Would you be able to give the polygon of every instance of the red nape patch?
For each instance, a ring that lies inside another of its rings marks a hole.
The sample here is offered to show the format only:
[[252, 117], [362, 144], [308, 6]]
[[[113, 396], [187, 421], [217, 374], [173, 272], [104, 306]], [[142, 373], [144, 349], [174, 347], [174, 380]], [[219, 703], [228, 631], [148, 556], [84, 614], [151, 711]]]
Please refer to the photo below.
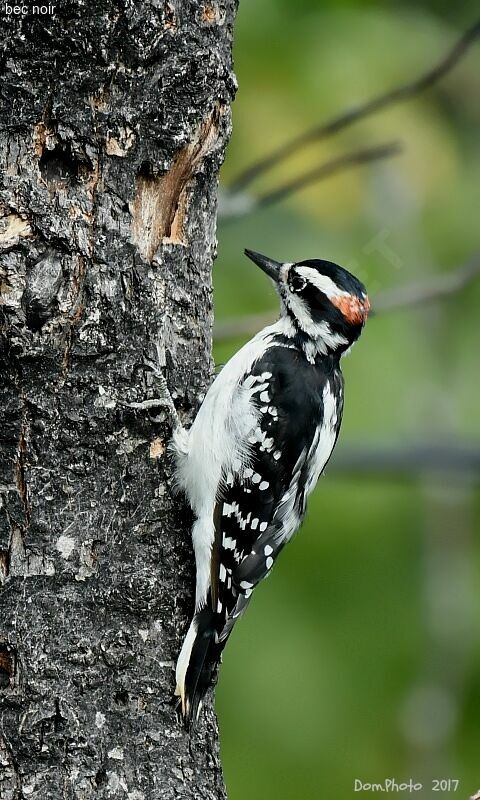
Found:
[[341, 296], [334, 296], [330, 298], [331, 303], [338, 308], [349, 323], [354, 324], [364, 324], [367, 318], [370, 308], [370, 303], [367, 295], [364, 300], [363, 300], [353, 295], [345, 295]]

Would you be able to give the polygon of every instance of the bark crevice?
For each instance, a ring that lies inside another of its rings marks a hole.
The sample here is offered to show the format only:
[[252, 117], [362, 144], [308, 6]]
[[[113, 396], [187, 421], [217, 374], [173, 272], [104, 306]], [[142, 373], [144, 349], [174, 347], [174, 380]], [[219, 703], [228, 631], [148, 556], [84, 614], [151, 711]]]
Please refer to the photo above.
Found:
[[220, 108], [218, 104], [194, 132], [188, 144], [177, 153], [167, 171], [159, 175], [155, 175], [155, 169], [150, 162], [144, 162], [141, 166], [136, 180], [133, 207], [132, 235], [142, 257], [146, 262], [151, 262], [161, 242], [187, 245], [184, 227], [186, 221], [188, 189], [189, 183], [214, 145], [218, 137]]

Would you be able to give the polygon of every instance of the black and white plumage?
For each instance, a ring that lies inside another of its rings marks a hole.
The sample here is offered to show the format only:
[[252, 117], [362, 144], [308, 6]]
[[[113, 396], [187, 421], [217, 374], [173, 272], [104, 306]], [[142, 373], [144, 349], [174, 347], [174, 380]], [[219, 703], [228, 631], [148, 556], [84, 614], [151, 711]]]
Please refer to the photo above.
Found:
[[211, 683], [223, 649], [237, 619], [244, 613], [256, 585], [268, 574], [281, 550], [298, 528], [305, 514], [307, 499], [327, 463], [337, 439], [343, 412], [343, 380], [339, 360], [359, 337], [370, 307], [364, 286], [350, 273], [329, 261], [311, 260], [293, 264], [278, 262], [247, 249], [246, 254], [274, 280], [282, 302], [280, 320], [261, 331], [232, 357], [213, 382], [190, 430], [177, 427], [173, 435], [177, 482], [186, 494], [195, 516], [192, 534], [196, 560], [196, 611], [180, 653], [176, 669], [177, 689], [186, 726], [195, 721], [205, 692]]

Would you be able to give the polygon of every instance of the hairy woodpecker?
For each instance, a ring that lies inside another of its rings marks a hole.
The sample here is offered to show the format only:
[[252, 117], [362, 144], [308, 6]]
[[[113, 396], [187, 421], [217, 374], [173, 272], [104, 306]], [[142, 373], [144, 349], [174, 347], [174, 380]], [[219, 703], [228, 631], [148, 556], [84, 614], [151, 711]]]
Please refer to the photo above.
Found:
[[359, 337], [370, 308], [365, 288], [350, 272], [326, 260], [308, 260], [296, 263], [281, 263], [247, 249], [244, 253], [272, 278], [280, 296], [281, 314], [278, 321], [262, 330], [229, 360], [210, 387], [189, 431], [177, 424], [172, 437], [178, 486], [185, 492], [195, 517], [192, 534], [196, 561], [196, 593], [195, 612], [176, 665], [177, 694], [180, 698], [182, 715], [187, 728], [196, 721], [204, 694], [212, 682], [225, 644], [238, 618], [244, 613], [256, 585], [269, 573], [280, 551], [299, 527], [306, 512], [306, 502], [334, 448], [340, 428], [343, 406], [343, 379], [339, 361]]

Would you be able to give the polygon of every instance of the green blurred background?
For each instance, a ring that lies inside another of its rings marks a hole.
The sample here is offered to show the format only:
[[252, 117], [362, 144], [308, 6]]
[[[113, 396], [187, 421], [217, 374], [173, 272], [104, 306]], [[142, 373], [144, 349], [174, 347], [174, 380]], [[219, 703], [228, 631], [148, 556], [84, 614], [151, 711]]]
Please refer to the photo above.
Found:
[[[337, 452], [312, 497], [305, 525], [280, 559], [269, 580], [262, 584], [227, 647], [216, 695], [229, 800], [352, 798], [355, 778], [368, 782], [415, 780], [426, 784], [422, 797], [436, 797], [431, 779], [459, 779], [457, 797], [467, 798], [480, 787], [479, 495], [477, 471], [450, 466], [448, 455], [429, 467], [412, 460], [405, 470], [345, 466], [351, 454], [388, 446], [395, 451], [422, 443], [474, 447], [479, 437], [480, 279], [443, 302], [380, 314], [370, 320], [361, 341], [343, 365], [346, 382], [346, 410]], [[480, 168], [480, 43], [443, 81], [427, 92], [351, 127], [340, 135], [303, 149], [248, 188], [257, 195], [344, 151], [400, 138], [406, 150], [394, 158], [351, 170], [295, 193], [283, 202], [228, 220], [224, 198], [219, 223], [219, 253], [214, 275], [217, 324], [251, 313], [276, 312], [278, 302], [268, 279], [241, 255], [245, 245], [284, 261], [327, 257], [351, 269], [366, 282], [371, 295], [458, 268], [479, 250]], [[287, 0], [241, 0], [235, 34], [235, 63], [240, 88], [234, 106], [234, 131], [220, 181], [225, 190], [243, 168], [295, 135], [338, 112], [417, 76], [438, 61], [479, 12], [478, 3]], [[215, 361], [220, 366], [249, 336], [217, 336]]]

